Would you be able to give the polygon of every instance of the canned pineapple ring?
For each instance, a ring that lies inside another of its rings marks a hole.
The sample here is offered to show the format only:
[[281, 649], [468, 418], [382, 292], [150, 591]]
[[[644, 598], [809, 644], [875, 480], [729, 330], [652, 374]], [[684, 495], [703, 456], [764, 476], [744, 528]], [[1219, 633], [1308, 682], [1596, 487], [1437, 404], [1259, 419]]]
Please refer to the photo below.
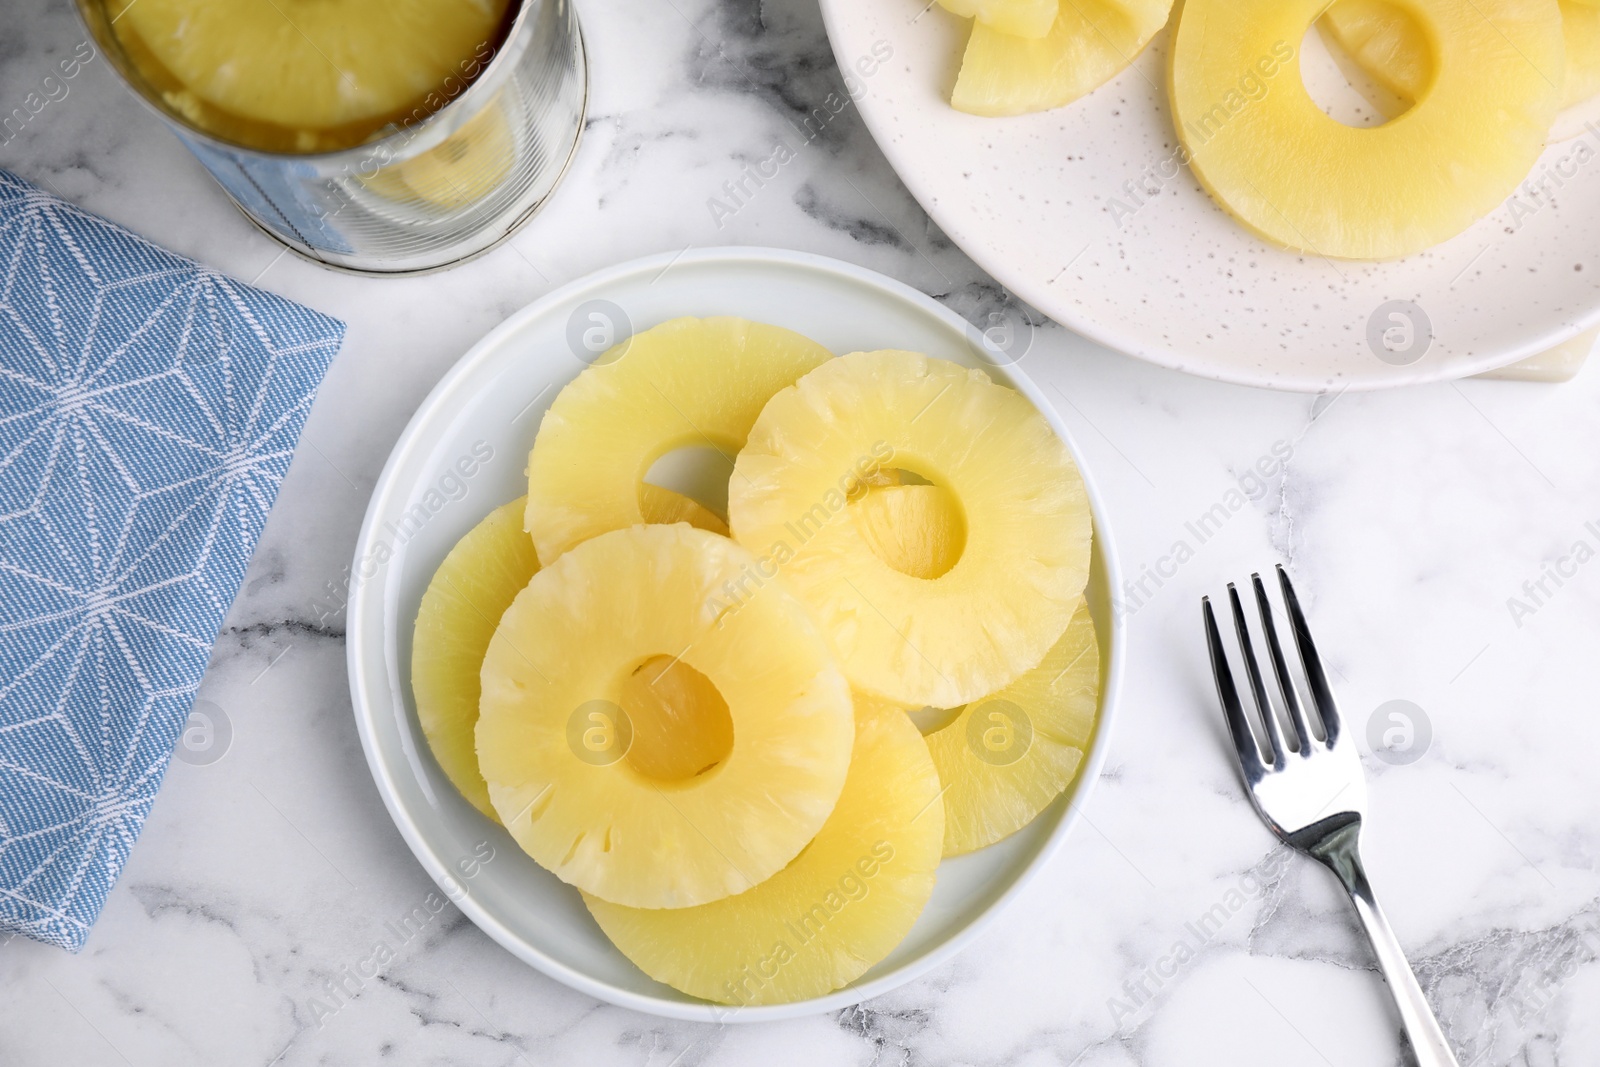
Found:
[[[952, 707], [991, 693], [1038, 664], [1066, 627], [1088, 578], [1091, 524], [1085, 489], [1066, 447], [1027, 399], [975, 370], [911, 351], [859, 352], [830, 361], [772, 398], [751, 431], [730, 484], [730, 525], [733, 535], [813, 609], [854, 687], [902, 706]], [[877, 553], [847, 504], [865, 461], [914, 473], [949, 492], [961, 514], [965, 542], [954, 566], [930, 579], [903, 572]], [[763, 593], [758, 590], [741, 601], [754, 603]]]
[[1456, 235], [1503, 202], [1536, 163], [1561, 97], [1565, 62], [1557, 0], [1396, 0], [1434, 42], [1435, 75], [1415, 106], [1395, 121], [1372, 128], [1347, 127], [1323, 113], [1304, 88], [1295, 47], [1328, 4], [1324, 0], [1191, 0], [1183, 7], [1172, 52], [1170, 90], [1175, 124], [1194, 173], [1220, 205], [1252, 231], [1275, 244], [1331, 257], [1382, 259], [1414, 253]]
[[[732, 540], [682, 524], [634, 526], [588, 539], [539, 571], [503, 615], [484, 658], [476, 753], [494, 808], [522, 849], [561, 879], [601, 899], [641, 908], [687, 908], [746, 891], [784, 868], [822, 828], [844, 785], [854, 734], [852, 694], [804, 607], [780, 587], [769, 588], [732, 616], [717, 610], [719, 590], [752, 564], [751, 555]], [[634, 669], [665, 654], [703, 674], [724, 701], [731, 724], [731, 748], [712, 770], [664, 781], [616, 751], [631, 733], [616, 714]]]
[[[501, 505], [468, 531], [452, 548], [431, 579], [421, 599], [413, 630], [411, 680], [419, 723], [438, 764], [461, 794], [488, 818], [498, 821], [477, 761], [474, 733], [479, 714], [480, 668], [499, 618], [539, 567], [531, 539], [522, 528], [526, 497]], [[717, 516], [687, 498], [657, 486], [645, 486], [641, 492], [644, 519], [652, 523], [684, 522], [725, 536], [727, 527]]]
[[994, 843], [1025, 827], [1070, 784], [1078, 772], [1093, 728], [1098, 705], [1099, 656], [1093, 622], [1085, 602], [1081, 601], [1067, 629], [1040, 664], [1003, 689], [966, 705], [953, 721], [928, 735], [927, 742], [945, 792], [946, 819], [943, 854], [962, 854]]
[[[743, 447], [748, 431], [771, 396], [832, 356], [827, 349], [793, 331], [732, 317], [694, 318], [677, 318], [620, 341], [603, 354], [574, 352], [582, 358], [600, 358], [560, 392], [542, 420], [528, 462], [529, 492], [525, 526], [534, 539], [541, 561], [549, 562], [591, 536], [644, 522], [639, 487], [653, 462], [680, 447], [711, 445], [730, 458]], [[616, 322], [594, 323], [609, 345]]]
[[921, 736], [898, 709], [863, 701], [858, 704], [855, 741], [849, 773], [833, 813], [804, 852], [776, 875], [747, 892], [690, 909], [631, 909], [586, 896], [584, 901], [603, 931], [622, 952], [650, 976], [696, 997], [734, 1005], [785, 1003], [821, 995], [852, 982], [901, 943], [932, 894], [945, 822], [939, 779]]

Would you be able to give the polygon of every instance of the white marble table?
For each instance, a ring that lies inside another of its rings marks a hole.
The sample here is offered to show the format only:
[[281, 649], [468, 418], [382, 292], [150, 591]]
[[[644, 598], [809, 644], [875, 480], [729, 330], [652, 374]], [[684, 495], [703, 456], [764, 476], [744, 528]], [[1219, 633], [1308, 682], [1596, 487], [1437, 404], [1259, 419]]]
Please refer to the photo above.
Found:
[[[97, 60], [0, 149], [0, 164], [169, 247], [347, 320], [350, 326], [201, 692], [231, 721], [232, 746], [212, 765], [176, 762], [133, 856], [81, 956], [17, 939], [0, 949], [0, 1060], [9, 1065], [596, 1064], [800, 1064], [1359, 1065], [1400, 1062], [1388, 1000], [1348, 910], [1324, 871], [1280, 855], [1243, 800], [1229, 761], [1199, 638], [1198, 596], [1279, 559], [1291, 564], [1358, 730], [1391, 699], [1422, 708], [1432, 736], [1409, 765], [1368, 757], [1373, 811], [1367, 845], [1373, 878], [1464, 1063], [1552, 1066], [1600, 1061], [1600, 779], [1591, 768], [1600, 747], [1600, 487], [1600, 366], [1559, 387], [1479, 381], [1384, 394], [1313, 398], [1216, 385], [1145, 366], [1043, 327], [1024, 364], [1059, 402], [1105, 492], [1130, 579], [1130, 671], [1107, 769], [1066, 847], [975, 946], [926, 978], [859, 1008], [780, 1025], [715, 1027], [665, 1021], [596, 1003], [521, 965], [449, 906], [331, 1018], [314, 1019], [308, 1004], [433, 888], [391, 824], [366, 769], [349, 708], [341, 615], [318, 612], [347, 563], [368, 493], [395, 437], [427, 390], [475, 339], [515, 309], [580, 274], [639, 254], [726, 243], [791, 246], [875, 267], [962, 308], [993, 285], [925, 218], [849, 110], [720, 226], [706, 203], [839, 83], [812, 0], [624, 0], [582, 4], [594, 73], [590, 125], [572, 172], [545, 212], [506, 248], [442, 276], [375, 281], [331, 274], [284, 254], [238, 215], [195, 163]], [[8, 113], [82, 36], [65, 0], [19, 0], [0, 39], [0, 113]], [[1190, 524], [1220, 503], [1227, 517], [1202, 540]], [[1273, 451], [1290, 456], [1262, 480], [1246, 474]]]

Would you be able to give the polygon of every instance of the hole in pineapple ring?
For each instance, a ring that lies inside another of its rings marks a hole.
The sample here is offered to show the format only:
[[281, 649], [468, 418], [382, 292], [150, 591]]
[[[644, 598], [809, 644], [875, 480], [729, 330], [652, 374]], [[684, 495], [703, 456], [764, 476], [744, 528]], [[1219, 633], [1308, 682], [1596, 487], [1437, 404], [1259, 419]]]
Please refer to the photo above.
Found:
[[630, 726], [632, 744], [624, 751], [629, 767], [644, 777], [663, 782], [685, 781], [706, 773], [726, 759], [733, 748], [733, 725], [728, 705], [712, 681], [680, 658], [657, 654], [637, 666], [622, 680], [619, 709]]
[[733, 457], [737, 449], [724, 449], [706, 443], [681, 447], [666, 452], [653, 462], [642, 479], [643, 483], [670, 490], [699, 504], [725, 521], [728, 513], [729, 483], [733, 473]]
[[892, 569], [915, 578], [930, 580], [943, 576], [961, 560], [966, 544], [967, 530], [963, 509], [951, 491], [908, 469], [893, 468], [876, 471], [848, 501], [858, 531], [873, 554]]
[[982, 762], [995, 766], [1007, 766], [1020, 760], [1030, 748], [1033, 738], [1033, 730], [1029, 716], [1019, 705], [1005, 699], [989, 699], [974, 704], [967, 721], [966, 736], [969, 749]]
[[908, 716], [924, 737], [930, 736], [954, 724], [959, 718], [966, 705], [960, 705], [950, 708], [939, 708], [930, 706], [906, 712]]
[[[1300, 47], [1300, 75], [1305, 89], [1317, 107], [1335, 121], [1354, 128], [1370, 128], [1392, 122], [1414, 106], [1417, 94], [1432, 80], [1433, 50], [1424, 28], [1410, 12], [1385, 0], [1351, 0], [1336, 5], [1308, 29]], [[1401, 87], [1416, 82], [1408, 92]], [[1374, 70], [1380, 63], [1389, 69]]]
[[905, 468], [879, 468], [863, 485], [861, 492], [874, 485], [934, 485], [934, 482], [913, 470]]

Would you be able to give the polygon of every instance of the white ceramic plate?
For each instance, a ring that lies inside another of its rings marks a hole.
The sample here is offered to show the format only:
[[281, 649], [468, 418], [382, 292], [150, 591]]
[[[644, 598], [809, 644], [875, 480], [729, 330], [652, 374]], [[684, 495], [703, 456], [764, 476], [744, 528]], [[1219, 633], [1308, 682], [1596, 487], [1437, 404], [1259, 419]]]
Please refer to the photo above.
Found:
[[[1111, 611], [1110, 593], [1119, 579], [1099, 499], [1085, 470], [1095, 521], [1095, 556], [1088, 594], [1101, 647], [1101, 705], [1095, 738], [1074, 787], [1024, 831], [993, 847], [942, 864], [933, 898], [907, 938], [891, 955], [846, 989], [805, 1002], [732, 1011], [689, 998], [650, 979], [616, 951], [589, 916], [576, 891], [533, 863], [501, 828], [482, 817], [456, 792], [432, 758], [417, 722], [409, 683], [412, 622], [432, 573], [455, 541], [493, 508], [525, 492], [524, 463], [543, 412], [558, 391], [584, 367], [568, 342], [570, 328], [595, 324], [589, 312], [623, 313], [636, 331], [680, 315], [737, 315], [798, 330], [836, 352], [905, 347], [974, 365], [984, 365], [964, 320], [912, 289], [875, 273], [825, 258], [777, 250], [725, 249], [647, 258], [566, 285], [509, 318], [468, 352], [430, 394], [398, 441], [376, 486], [357, 545], [346, 631], [354, 714], [372, 773], [394, 821], [422, 865], [479, 927], [528, 964], [574, 988], [615, 1004], [670, 1017], [727, 1021], [792, 1017], [847, 1005], [907, 982], [955, 953], [1058, 845], [1074, 819], [1074, 806], [1099, 777], [1120, 674], [1122, 627]], [[1066, 429], [1035, 386], [1017, 373], [989, 366], [990, 374], [1027, 395], [1072, 448]]]
[[[1232, 382], [1295, 390], [1364, 389], [1459, 377], [1491, 369], [1552, 348], [1600, 320], [1600, 127], [1549, 148], [1528, 182], [1545, 177], [1546, 196], [1525, 192], [1451, 241], [1400, 261], [1333, 261], [1267, 246], [1232, 221], [1173, 159], [1177, 144], [1166, 101], [1166, 32], [1115, 80], [1069, 106], [1036, 115], [999, 119], [962, 115], [947, 104], [966, 38], [966, 22], [923, 0], [821, 0], [834, 54], [872, 134], [907, 187], [948, 236], [1014, 294], [1062, 324], [1106, 346], [1175, 369]], [[1413, 315], [1412, 339], [1431, 329], [1432, 343], [1420, 352], [1385, 306], [1396, 300], [1420, 307], [1428, 323]], [[1415, 358], [1406, 366], [1380, 360], [1368, 342], [1373, 323], [1377, 340], [1391, 326], [1389, 359]], [[1278, 72], [1267, 91], [1306, 92], [1294, 68]], [[1305, 48], [1308, 71], [1318, 48]]]

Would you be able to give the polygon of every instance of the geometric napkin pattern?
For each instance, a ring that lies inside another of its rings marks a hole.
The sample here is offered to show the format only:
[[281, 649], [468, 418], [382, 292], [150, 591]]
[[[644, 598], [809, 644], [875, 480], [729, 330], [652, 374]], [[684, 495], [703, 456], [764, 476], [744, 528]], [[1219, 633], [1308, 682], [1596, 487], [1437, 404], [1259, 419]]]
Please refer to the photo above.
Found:
[[202, 267], [0, 171], [0, 928], [78, 951], [140, 832], [186, 720], [220, 626], [237, 592], [318, 386], [343, 337], [343, 323]]

